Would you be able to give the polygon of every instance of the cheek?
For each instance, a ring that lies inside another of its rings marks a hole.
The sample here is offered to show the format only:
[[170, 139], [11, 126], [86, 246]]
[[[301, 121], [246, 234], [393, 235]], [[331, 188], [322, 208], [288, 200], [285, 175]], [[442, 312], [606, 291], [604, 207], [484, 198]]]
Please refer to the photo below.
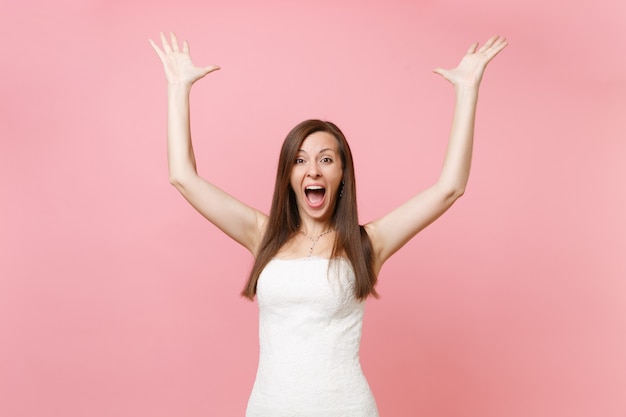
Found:
[[335, 188], [339, 187], [341, 182], [343, 178], [343, 171], [340, 169], [336, 169], [331, 173], [333, 180], [334, 185], [335, 183]]

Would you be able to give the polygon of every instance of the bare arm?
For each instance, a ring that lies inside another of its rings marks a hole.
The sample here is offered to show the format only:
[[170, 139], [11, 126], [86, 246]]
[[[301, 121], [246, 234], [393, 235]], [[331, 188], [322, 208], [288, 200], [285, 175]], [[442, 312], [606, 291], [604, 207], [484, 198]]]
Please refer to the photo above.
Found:
[[477, 43], [473, 44], [456, 68], [449, 70], [438, 68], [433, 70], [453, 84], [456, 96], [455, 109], [445, 158], [441, 172], [437, 182], [385, 216], [366, 225], [366, 229], [372, 241], [375, 259], [375, 272], [379, 271], [385, 261], [419, 232], [438, 218], [464, 193], [470, 170], [473, 143], [474, 125], [479, 86], [486, 66], [507, 44], [506, 39], [496, 36], [488, 40], [479, 50]]
[[187, 42], [183, 42], [183, 48], [180, 52], [175, 34], [171, 34], [171, 46], [163, 33], [161, 33], [162, 50], [153, 40], [149, 41], [163, 64], [168, 84], [168, 126], [167, 135], [169, 176], [170, 181], [195, 209], [229, 236], [255, 254], [266, 222], [266, 217], [263, 213], [244, 204], [226, 193], [197, 174], [195, 159], [191, 140], [189, 95], [193, 84], [206, 75], [218, 69], [218, 66], [197, 67], [192, 63]]

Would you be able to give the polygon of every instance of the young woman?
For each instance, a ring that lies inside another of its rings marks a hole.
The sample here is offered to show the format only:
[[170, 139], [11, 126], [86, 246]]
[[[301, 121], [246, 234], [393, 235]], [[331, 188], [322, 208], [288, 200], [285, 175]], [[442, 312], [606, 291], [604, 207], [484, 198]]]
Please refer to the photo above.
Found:
[[198, 175], [191, 140], [189, 117], [189, 94], [193, 83], [220, 67], [197, 67], [192, 63], [187, 42], [183, 42], [181, 50], [174, 34], [169, 39], [161, 32], [162, 48], [150, 42], [163, 64], [168, 85], [168, 157], [170, 181], [200, 213], [225, 233], [250, 251], [255, 260], [248, 282], [242, 294], [251, 299], [257, 297], [260, 314], [260, 356], [257, 376], [248, 404], [246, 417], [361, 417], [378, 416], [375, 402], [361, 369], [358, 357], [364, 302], [369, 295], [374, 295], [377, 276], [384, 262], [421, 230], [438, 218], [464, 193], [470, 169], [475, 115], [479, 86], [485, 67], [508, 43], [499, 35], [489, 39], [480, 49], [475, 42], [455, 69], [436, 68], [436, 72], [452, 83], [456, 93], [456, 104], [448, 146], [442, 171], [437, 182], [385, 216], [362, 226], [358, 222], [354, 170], [351, 152], [343, 133], [333, 123], [316, 120], [305, 120], [290, 131], [281, 149], [271, 210], [269, 216], [237, 200]]

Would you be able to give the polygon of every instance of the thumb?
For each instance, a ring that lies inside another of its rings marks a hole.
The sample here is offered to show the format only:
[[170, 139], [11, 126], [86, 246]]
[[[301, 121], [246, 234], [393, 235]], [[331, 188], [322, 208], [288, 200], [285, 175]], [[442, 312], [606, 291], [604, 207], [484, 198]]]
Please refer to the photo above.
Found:
[[433, 68], [433, 72], [438, 74], [442, 76], [447, 79], [447, 75], [448, 71], [445, 69], [439, 67], [434, 69]]
[[208, 66], [203, 68], [203, 71], [205, 75], [210, 73], [212, 72], [220, 69], [220, 67], [216, 65], [211, 65], [213, 66]]

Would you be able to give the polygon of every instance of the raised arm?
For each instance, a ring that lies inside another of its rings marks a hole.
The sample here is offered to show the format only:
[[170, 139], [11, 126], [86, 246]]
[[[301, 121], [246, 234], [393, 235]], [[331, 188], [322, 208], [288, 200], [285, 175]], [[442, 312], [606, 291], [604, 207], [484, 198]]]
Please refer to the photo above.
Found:
[[441, 172], [437, 182], [385, 216], [366, 225], [366, 229], [371, 239], [374, 253], [374, 266], [377, 273], [386, 260], [420, 231], [438, 218], [464, 193], [469, 175], [473, 143], [474, 125], [479, 86], [487, 64], [508, 44], [504, 38], [496, 36], [488, 40], [482, 47], [478, 48], [478, 42], [472, 45], [457, 67], [449, 70], [440, 68], [433, 70], [453, 84], [456, 96], [455, 109], [445, 158]]
[[170, 41], [161, 33], [162, 50], [153, 40], [149, 41], [163, 64], [168, 85], [168, 117], [167, 140], [169, 173], [170, 181], [195, 209], [229, 236], [255, 254], [266, 222], [266, 217], [263, 213], [244, 204], [201, 177], [197, 173], [190, 129], [190, 110], [189, 97], [192, 85], [198, 80], [219, 68], [218, 66], [198, 67], [193, 64], [190, 56], [188, 43], [184, 41], [181, 51], [175, 35], [170, 33]]

